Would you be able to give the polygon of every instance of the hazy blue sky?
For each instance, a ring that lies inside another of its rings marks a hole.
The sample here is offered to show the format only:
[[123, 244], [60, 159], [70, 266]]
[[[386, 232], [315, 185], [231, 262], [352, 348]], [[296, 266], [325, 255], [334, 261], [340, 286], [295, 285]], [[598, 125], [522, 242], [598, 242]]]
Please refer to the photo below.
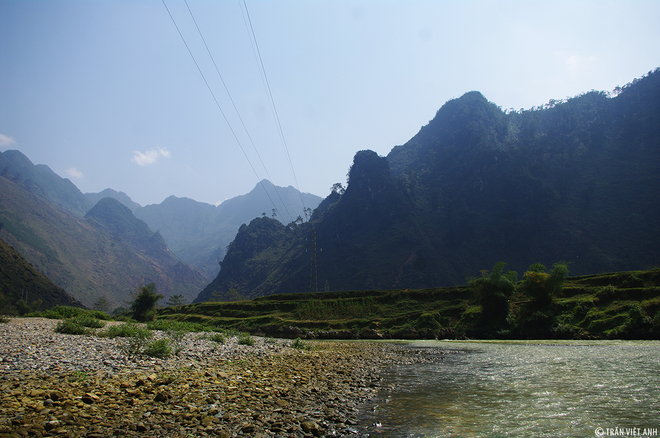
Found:
[[[593, 89], [610, 91], [660, 66], [660, 1], [311, 1], [246, 1], [298, 185], [294, 178], [277, 128], [246, 25], [243, 1], [187, 1], [249, 133], [248, 138], [220, 81], [183, 0], [165, 0], [239, 141], [235, 139], [161, 1], [0, 1], [0, 150], [19, 149], [36, 164], [47, 164], [60, 175], [71, 179], [83, 192], [98, 192], [108, 187], [125, 192], [141, 205], [159, 203], [171, 194], [213, 204], [249, 191], [264, 177], [281, 186], [291, 186], [325, 197], [334, 182], [344, 182], [355, 151], [369, 148], [383, 155], [412, 137], [446, 101], [475, 89], [504, 109], [531, 107]], [[255, 146], [267, 168], [267, 174], [254, 151]]]

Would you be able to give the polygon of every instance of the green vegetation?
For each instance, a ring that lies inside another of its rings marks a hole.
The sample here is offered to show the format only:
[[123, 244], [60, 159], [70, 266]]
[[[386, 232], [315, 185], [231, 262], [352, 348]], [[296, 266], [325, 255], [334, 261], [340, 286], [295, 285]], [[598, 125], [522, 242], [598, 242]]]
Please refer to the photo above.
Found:
[[161, 358], [169, 357], [173, 351], [173, 347], [171, 342], [167, 339], [159, 339], [148, 343], [144, 347], [144, 349], [139, 353], [147, 356]]
[[166, 303], [167, 306], [173, 306], [173, 307], [185, 305], [187, 301], [183, 295], [181, 294], [176, 294], [178, 295], [173, 295], [169, 298], [168, 299]]
[[226, 341], [225, 336], [221, 333], [215, 333], [208, 336], [209, 341], [210, 340], [220, 344], [224, 344]]
[[273, 295], [248, 301], [230, 302], [210, 302], [187, 305], [177, 309], [161, 308], [155, 321], [187, 322], [202, 325], [211, 330], [222, 328], [295, 339], [305, 337], [368, 338], [377, 333], [384, 337], [401, 338], [455, 338], [465, 336], [480, 338], [561, 338], [565, 339], [600, 338], [660, 338], [660, 269], [611, 273], [567, 278], [567, 264], [557, 263], [549, 272], [542, 264], [532, 264], [519, 282], [514, 271], [504, 272], [505, 263], [497, 263], [491, 272], [483, 271], [481, 277], [470, 281], [468, 286], [414, 290], [377, 290]]
[[90, 375], [86, 372], [78, 370], [77, 370], [72, 373], [72, 374], [68, 379], [68, 381], [73, 382], [84, 382], [89, 379]]
[[237, 341], [239, 345], [243, 345], [252, 346], [255, 344], [255, 341], [249, 334], [245, 333], [239, 336], [238, 341]]
[[132, 315], [135, 320], [144, 322], [153, 320], [155, 316], [155, 308], [158, 301], [163, 298], [163, 295], [156, 293], [156, 287], [155, 283], [151, 283], [145, 286], [141, 286], [138, 290], [135, 299], [132, 301], [131, 306]]
[[98, 319], [101, 320], [107, 320], [111, 318], [104, 312], [96, 310], [92, 310], [76, 307], [61, 305], [59, 305], [48, 310], [36, 313], [30, 316], [37, 316], [52, 319], [61, 319], [81, 317]]
[[105, 323], [88, 315], [80, 315], [64, 319], [58, 323], [55, 329], [56, 332], [66, 334], [82, 335], [89, 334], [91, 329], [101, 328], [104, 327]]
[[302, 350], [309, 350], [313, 349], [313, 346], [309, 343], [304, 341], [300, 338], [296, 338], [291, 345], [292, 348]]
[[59, 322], [55, 329], [56, 333], [79, 335], [84, 335], [89, 333], [89, 330], [85, 327], [76, 323], [71, 319], [66, 319]]
[[140, 338], [151, 337], [152, 333], [149, 329], [145, 328], [140, 325], [133, 323], [122, 323], [124, 324], [112, 325], [108, 326], [106, 330], [99, 333], [99, 335], [110, 338], [121, 337], [129, 338], [133, 337]]

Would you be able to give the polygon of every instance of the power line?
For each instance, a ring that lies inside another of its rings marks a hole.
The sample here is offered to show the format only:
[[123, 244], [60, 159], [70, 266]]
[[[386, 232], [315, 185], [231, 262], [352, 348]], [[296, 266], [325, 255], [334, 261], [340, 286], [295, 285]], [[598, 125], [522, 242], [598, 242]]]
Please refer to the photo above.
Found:
[[[212, 54], [200, 29], [192, 11], [189, 6], [187, 0], [184, 0], [185, 4], [194, 23], [199, 35], [203, 42], [207, 52], [215, 68], [217, 74], [223, 86], [249, 140], [269, 180], [273, 183], [273, 181], [259, 153], [239, 111], [220, 72], [216, 62]], [[275, 192], [280, 200], [286, 212], [293, 222], [293, 218], [275, 185], [273, 184]]]
[[252, 23], [247, 5], [245, 0], [243, 0], [243, 3], [245, 11], [244, 20], [246, 20], [246, 27], [249, 27], [249, 32], [251, 35], [251, 40], [253, 43], [253, 50], [258, 60], [258, 62], [266, 90], [269, 98], [269, 102], [274, 115], [279, 134], [288, 162], [292, 174], [301, 199], [302, 205], [306, 215], [307, 210], [300, 189], [292, 161], [290, 155], [279, 117], [272, 94], [271, 89], [263, 62]]
[[186, 48], [203, 80], [212, 96], [215, 103], [221, 113], [233, 136], [240, 148], [254, 173], [274, 208], [278, 209], [270, 196], [256, 170], [251, 162], [235, 132], [220, 105], [215, 95], [192, 52], [168, 7], [164, 0], [162, 2], [166, 9]]

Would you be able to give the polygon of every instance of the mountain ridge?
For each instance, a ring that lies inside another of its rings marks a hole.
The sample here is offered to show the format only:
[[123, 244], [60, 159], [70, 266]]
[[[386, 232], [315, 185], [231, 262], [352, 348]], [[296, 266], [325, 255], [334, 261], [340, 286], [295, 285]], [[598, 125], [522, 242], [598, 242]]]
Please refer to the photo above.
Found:
[[[660, 170], [660, 70], [655, 70], [623, 87], [613, 98], [608, 93], [591, 91], [566, 100], [552, 101], [537, 109], [506, 113], [478, 92], [469, 92], [442, 105], [433, 119], [404, 145], [394, 147], [387, 157], [379, 157], [373, 150], [356, 153], [345, 192], [330, 194], [309, 222], [291, 230], [275, 227], [273, 245], [260, 250], [254, 241], [267, 227], [257, 220], [240, 229], [228, 252], [219, 275], [198, 297], [195, 302], [237, 296], [248, 298], [266, 294], [316, 291], [320, 289], [347, 290], [438, 287], [464, 284], [466, 278], [504, 259], [514, 271], [523, 272], [531, 263], [568, 261], [572, 275], [640, 269], [660, 263], [660, 241], [655, 231], [660, 225]], [[317, 253], [313, 255], [308, 240], [315, 235]]]

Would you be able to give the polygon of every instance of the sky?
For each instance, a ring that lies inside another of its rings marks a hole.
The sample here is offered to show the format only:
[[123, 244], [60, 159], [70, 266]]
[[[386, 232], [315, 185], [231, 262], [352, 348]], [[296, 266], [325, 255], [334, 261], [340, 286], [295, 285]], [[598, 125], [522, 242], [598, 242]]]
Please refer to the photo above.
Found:
[[173, 195], [213, 204], [249, 192], [263, 179], [325, 197], [334, 183], [346, 183], [346, 174], [357, 150], [370, 149], [384, 156], [416, 134], [445, 102], [475, 89], [503, 109], [521, 110], [592, 90], [611, 91], [660, 66], [660, 0], [592, 1], [526, 1], [262, 0], [158, 0], [0, 1], [0, 151], [19, 149], [35, 164], [45, 164], [62, 177], [68, 178], [83, 192], [98, 192], [108, 188], [124, 192], [141, 205], [156, 204]]

